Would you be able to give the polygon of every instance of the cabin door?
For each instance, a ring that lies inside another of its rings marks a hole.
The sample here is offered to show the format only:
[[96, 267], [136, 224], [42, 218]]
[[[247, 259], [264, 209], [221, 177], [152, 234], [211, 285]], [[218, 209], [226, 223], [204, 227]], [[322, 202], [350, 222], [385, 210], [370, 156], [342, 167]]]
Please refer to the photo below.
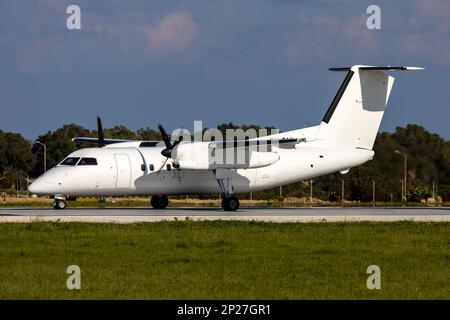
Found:
[[125, 189], [130, 187], [131, 181], [131, 167], [129, 158], [127, 154], [116, 154], [114, 155], [115, 159], [117, 168], [116, 181], [116, 188], [119, 189]]

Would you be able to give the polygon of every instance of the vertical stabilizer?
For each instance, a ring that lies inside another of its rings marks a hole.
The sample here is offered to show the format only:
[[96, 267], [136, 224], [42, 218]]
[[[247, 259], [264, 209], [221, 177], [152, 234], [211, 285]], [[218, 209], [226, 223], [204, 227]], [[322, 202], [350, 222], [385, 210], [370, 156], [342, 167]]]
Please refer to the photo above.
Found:
[[324, 140], [326, 144], [345, 147], [352, 147], [372, 150], [374, 143], [389, 97], [395, 79], [387, 74], [383, 71], [408, 70], [419, 70], [422, 68], [408, 67], [383, 67], [361, 66], [354, 66], [350, 68], [332, 68], [331, 71], [346, 71], [347, 74], [343, 82], [324, 117], [321, 123], [318, 131], [317, 138]]

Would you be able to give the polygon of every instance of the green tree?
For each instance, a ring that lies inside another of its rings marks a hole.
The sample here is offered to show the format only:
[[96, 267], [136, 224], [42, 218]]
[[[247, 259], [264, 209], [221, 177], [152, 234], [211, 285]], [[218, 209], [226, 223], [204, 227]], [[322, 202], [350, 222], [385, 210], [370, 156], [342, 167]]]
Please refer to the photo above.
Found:
[[[38, 140], [46, 145], [47, 151], [47, 170], [58, 164], [61, 161], [69, 154], [80, 148], [92, 146], [92, 145], [72, 141], [72, 138], [79, 136], [91, 137], [96, 135], [96, 134], [81, 126], [74, 124], [68, 124], [52, 132], [50, 131], [42, 135], [38, 136]], [[40, 144], [34, 143], [33, 146], [33, 152], [37, 157], [37, 161], [34, 170], [34, 175], [37, 176], [43, 173], [44, 169], [44, 152], [43, 148]]]
[[10, 187], [14, 184], [16, 179], [24, 178], [32, 172], [36, 160], [34, 155], [31, 151], [31, 144], [21, 135], [17, 133], [4, 132], [0, 130], [0, 183], [1, 187], [6, 188]]
[[221, 131], [224, 137], [225, 140], [226, 136], [226, 131], [227, 129], [231, 129], [235, 130], [238, 129], [242, 129], [244, 132], [250, 129], [251, 129], [255, 130], [257, 135], [259, 136], [261, 128], [267, 130], [267, 134], [271, 134], [271, 130], [276, 128], [271, 126], [267, 126], [263, 128], [262, 126], [254, 124], [244, 125], [246, 124], [240, 125], [236, 125], [230, 122], [231, 123], [224, 123], [217, 125], [217, 129]]
[[162, 138], [159, 132], [160, 131], [156, 131], [148, 127], [144, 128], [142, 128], [137, 131], [137, 135], [139, 138], [140, 139], [150, 141], [157, 141], [162, 140]]
[[[424, 196], [423, 190], [430, 190], [433, 181], [439, 190], [436, 195], [440, 195], [445, 200], [450, 201], [450, 142], [418, 125], [411, 124], [404, 127], [397, 127], [394, 133], [384, 132], [378, 134], [374, 147], [375, 154], [374, 159], [361, 166], [352, 169], [346, 174], [334, 173], [320, 177], [314, 179], [313, 190], [314, 197], [318, 197], [325, 200], [334, 197], [341, 197], [341, 180], [345, 180], [345, 199], [359, 201], [372, 201], [372, 180], [376, 181], [376, 197], [377, 201], [401, 200], [401, 183], [404, 173], [402, 157], [394, 151], [399, 150], [407, 155], [408, 159], [407, 177], [408, 183], [408, 199], [417, 199]], [[19, 134], [0, 131], [0, 185], [9, 187], [15, 176], [22, 176], [26, 174], [37, 176], [43, 172], [43, 147], [36, 143], [32, 145]], [[41, 135], [37, 138], [47, 146], [47, 168], [54, 166], [70, 153], [78, 149], [86, 147], [93, 147], [93, 145], [73, 142], [72, 138], [79, 136], [97, 137], [97, 133], [75, 124], [69, 124]], [[150, 128], [142, 128], [135, 132], [122, 125], [117, 125], [113, 128], [105, 129], [105, 138], [110, 138], [140, 140], [162, 140], [159, 132]], [[283, 196], [308, 197], [310, 192], [309, 181], [292, 183], [283, 187]], [[236, 125], [231, 123], [217, 125], [219, 130], [225, 133], [227, 129], [254, 129], [258, 132], [262, 127], [258, 125]], [[279, 193], [279, 187], [268, 190], [253, 193], [254, 199], [262, 198], [267, 199], [277, 198]]]
[[139, 140], [139, 138], [134, 131], [133, 131], [129, 129], [123, 125], [116, 125], [116, 126], [112, 128], [104, 129], [104, 134], [105, 138], [121, 139], [132, 140]]
[[429, 191], [426, 187], [413, 187], [411, 188], [410, 188], [407, 194], [407, 201], [410, 202], [420, 202], [423, 200], [427, 200], [430, 196], [431, 198], [431, 194]]

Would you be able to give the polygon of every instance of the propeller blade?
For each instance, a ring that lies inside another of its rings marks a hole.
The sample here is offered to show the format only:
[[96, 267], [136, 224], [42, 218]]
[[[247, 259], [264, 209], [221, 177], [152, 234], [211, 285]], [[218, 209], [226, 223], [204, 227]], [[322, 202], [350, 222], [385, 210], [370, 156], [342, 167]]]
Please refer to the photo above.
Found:
[[167, 149], [169, 149], [173, 146], [171, 146], [171, 142], [166, 132], [162, 126], [163, 125], [158, 124], [158, 128], [160, 132], [164, 142]]
[[181, 142], [183, 141], [183, 136], [180, 136], [178, 141], [174, 142], [174, 144], [173, 144], [171, 149], [172, 149], [176, 146]]
[[102, 126], [101, 118], [97, 115], [97, 124], [98, 142], [98, 147], [105, 147], [104, 134]]

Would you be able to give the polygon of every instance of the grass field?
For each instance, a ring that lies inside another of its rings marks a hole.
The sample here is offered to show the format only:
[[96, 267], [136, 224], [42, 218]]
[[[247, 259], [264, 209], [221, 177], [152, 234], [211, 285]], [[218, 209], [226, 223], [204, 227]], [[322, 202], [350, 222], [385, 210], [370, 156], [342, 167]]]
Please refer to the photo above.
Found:
[[[450, 223], [337, 223], [289, 224], [215, 221], [211, 222], [182, 221], [123, 225], [113, 224], [57, 223], [0, 224], [0, 299], [142, 299], [393, 299], [450, 299]], [[81, 290], [67, 290], [66, 285], [67, 275], [66, 270], [69, 265], [78, 265], [81, 269]], [[367, 266], [376, 264], [381, 268], [381, 290], [367, 290]]]

